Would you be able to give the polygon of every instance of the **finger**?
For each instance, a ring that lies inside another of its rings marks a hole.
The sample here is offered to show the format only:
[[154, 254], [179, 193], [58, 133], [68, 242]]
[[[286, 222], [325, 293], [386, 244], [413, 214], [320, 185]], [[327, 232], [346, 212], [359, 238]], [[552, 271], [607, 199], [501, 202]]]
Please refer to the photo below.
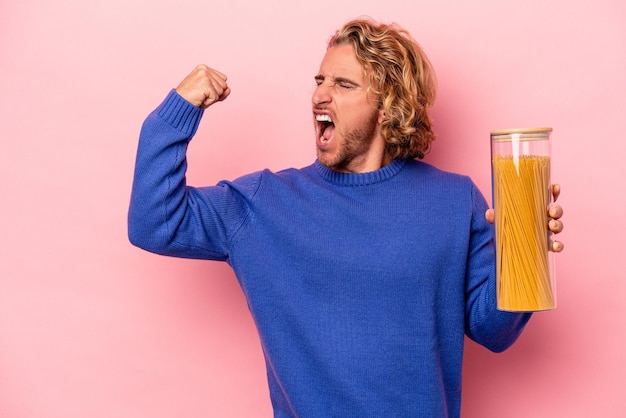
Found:
[[[212, 83], [211, 84], [218, 94], [218, 97], [222, 97], [225, 91], [230, 89], [229, 88], [225, 75], [224, 78], [218, 77], [211, 77], [210, 82]], [[227, 93], [226, 96], [228, 95]]]
[[204, 64], [200, 64], [192, 71], [191, 76], [197, 76], [201, 78], [207, 78], [216, 79], [224, 82], [227, 80], [227, 76], [223, 73], [219, 71]]
[[206, 109], [214, 103], [215, 101], [213, 98], [207, 97], [204, 101], [200, 107], [204, 109]]
[[222, 94], [226, 87], [226, 84], [216, 79], [212, 78], [208, 80], [208, 81], [210, 92], [209, 92], [214, 101], [217, 101], [218, 99]]
[[217, 70], [213, 69], [211, 69], [213, 74], [223, 81], [226, 82], [227, 80], [227, 76], [221, 72]]
[[562, 232], [563, 228], [563, 224], [562, 222], [558, 220], [553, 219], [549, 221], [548, 226], [550, 231], [554, 233], [558, 233]]
[[561, 192], [561, 189], [560, 184], [553, 184], [551, 188], [553, 199], [554, 202], [556, 202]]
[[225, 100], [229, 95], [230, 95], [231, 91], [230, 87], [227, 86], [223, 91], [221, 95], [219, 96], [218, 100], [221, 101]]
[[551, 250], [558, 253], [563, 251], [564, 247], [563, 243], [558, 241], [553, 241], [551, 244]]
[[485, 215], [486, 220], [490, 223], [493, 224], [495, 216], [494, 210], [490, 208], [491, 209], [486, 210]]
[[202, 105], [202, 106], [205, 110], [207, 108], [216, 102], [219, 101], [219, 93], [212, 89], [206, 93], [205, 97], [206, 97]]
[[558, 205], [550, 205], [548, 210], [548, 214], [550, 218], [554, 219], [558, 219], [562, 217], [563, 215], [563, 209]]
[[204, 94], [205, 98], [201, 107], [206, 108], [218, 101], [223, 100], [228, 96], [228, 94], [224, 95], [228, 87], [221, 79], [209, 78], [207, 81], [207, 85], [205, 88]]
[[218, 80], [220, 81], [212, 80], [215, 91], [217, 95], [215, 101], [222, 101], [224, 100], [230, 95], [231, 91], [230, 87], [227, 84], [225, 80]]

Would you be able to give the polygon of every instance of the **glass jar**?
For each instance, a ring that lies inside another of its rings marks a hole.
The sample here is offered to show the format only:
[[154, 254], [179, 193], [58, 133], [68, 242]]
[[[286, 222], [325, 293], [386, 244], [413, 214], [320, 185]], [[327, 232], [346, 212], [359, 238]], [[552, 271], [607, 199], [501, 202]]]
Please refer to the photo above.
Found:
[[551, 233], [548, 228], [549, 217], [547, 210], [551, 201], [550, 162], [551, 153], [550, 140], [552, 128], [527, 128], [523, 129], [508, 129], [491, 131], [492, 178], [493, 202], [495, 213], [495, 223], [497, 306], [499, 310], [521, 312], [549, 310], [556, 307], [554, 263], [554, 255], [551, 249]]

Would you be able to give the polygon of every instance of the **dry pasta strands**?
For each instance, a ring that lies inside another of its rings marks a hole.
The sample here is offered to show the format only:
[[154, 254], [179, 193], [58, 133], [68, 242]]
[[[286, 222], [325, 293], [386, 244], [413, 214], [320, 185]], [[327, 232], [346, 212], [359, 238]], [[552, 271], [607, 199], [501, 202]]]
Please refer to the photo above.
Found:
[[495, 213], [497, 273], [497, 300], [499, 309], [509, 311], [537, 311], [555, 308], [555, 302], [550, 273], [549, 250], [549, 240], [546, 209], [549, 202], [550, 157], [525, 155], [509, 156], [494, 155], [492, 160]]

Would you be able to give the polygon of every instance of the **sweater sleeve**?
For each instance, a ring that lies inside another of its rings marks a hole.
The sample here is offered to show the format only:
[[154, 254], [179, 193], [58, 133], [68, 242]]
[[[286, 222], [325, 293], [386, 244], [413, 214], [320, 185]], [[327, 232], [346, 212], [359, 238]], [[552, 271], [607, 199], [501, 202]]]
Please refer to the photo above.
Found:
[[[202, 117], [203, 110], [190, 104], [172, 90], [161, 105], [147, 117], [141, 129], [128, 216], [128, 236], [133, 245], [154, 253], [178, 257], [223, 260], [228, 260], [228, 246], [230, 239], [247, 215], [247, 206], [240, 192], [234, 191], [230, 183], [221, 183], [216, 186], [200, 188], [186, 186], [186, 153], [189, 142], [195, 133]], [[255, 182], [251, 177], [248, 182]]]
[[522, 332], [531, 315], [530, 313], [514, 313], [497, 310], [496, 293], [495, 262], [495, 251], [493, 239], [493, 226], [486, 221], [484, 214], [488, 207], [484, 198], [474, 184], [473, 189], [473, 205], [470, 240], [470, 248], [468, 258], [466, 278], [466, 335], [476, 342], [495, 352], [500, 352], [505, 350], [516, 341]]

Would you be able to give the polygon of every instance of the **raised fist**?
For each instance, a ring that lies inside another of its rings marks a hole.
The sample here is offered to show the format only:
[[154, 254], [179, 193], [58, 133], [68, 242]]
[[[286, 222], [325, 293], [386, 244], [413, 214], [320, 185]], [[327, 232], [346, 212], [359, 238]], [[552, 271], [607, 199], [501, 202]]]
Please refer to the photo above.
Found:
[[227, 84], [227, 78], [224, 74], [201, 63], [176, 87], [176, 92], [191, 104], [205, 109], [218, 101], [222, 101], [226, 99], [231, 91]]

